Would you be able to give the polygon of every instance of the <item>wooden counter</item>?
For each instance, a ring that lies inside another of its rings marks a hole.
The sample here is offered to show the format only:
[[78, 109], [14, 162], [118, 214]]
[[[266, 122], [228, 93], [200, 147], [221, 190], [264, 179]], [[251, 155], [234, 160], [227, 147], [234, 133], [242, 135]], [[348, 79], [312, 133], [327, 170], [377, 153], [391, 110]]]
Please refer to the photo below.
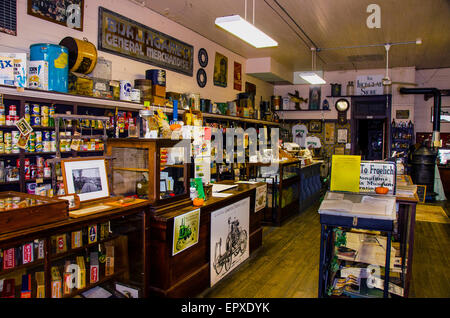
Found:
[[[199, 238], [196, 244], [172, 256], [174, 218], [197, 209], [192, 204], [178, 209], [168, 209], [166, 213], [153, 214], [151, 218], [150, 243], [150, 271], [149, 294], [164, 297], [194, 297], [210, 286], [210, 249], [211, 213], [217, 210], [237, 202], [246, 198], [250, 198], [249, 222], [249, 249], [251, 254], [262, 245], [262, 229], [261, 222], [263, 210], [254, 213], [256, 188], [264, 183], [252, 185], [248, 184], [240, 184], [235, 188], [222, 192], [233, 194], [225, 198], [213, 197], [206, 201], [204, 206], [200, 207], [200, 219]], [[223, 183], [233, 184], [225, 181]]]

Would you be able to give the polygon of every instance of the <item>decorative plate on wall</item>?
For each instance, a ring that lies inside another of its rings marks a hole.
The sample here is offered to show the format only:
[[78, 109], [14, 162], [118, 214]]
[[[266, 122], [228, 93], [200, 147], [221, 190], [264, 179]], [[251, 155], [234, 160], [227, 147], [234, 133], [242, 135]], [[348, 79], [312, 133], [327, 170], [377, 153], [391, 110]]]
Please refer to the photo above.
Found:
[[206, 67], [208, 63], [208, 55], [206, 50], [207, 49], [201, 48], [198, 53], [198, 60], [201, 67]]
[[202, 68], [200, 68], [197, 72], [197, 82], [199, 86], [203, 88], [206, 85], [207, 81], [207, 76], [205, 70]]

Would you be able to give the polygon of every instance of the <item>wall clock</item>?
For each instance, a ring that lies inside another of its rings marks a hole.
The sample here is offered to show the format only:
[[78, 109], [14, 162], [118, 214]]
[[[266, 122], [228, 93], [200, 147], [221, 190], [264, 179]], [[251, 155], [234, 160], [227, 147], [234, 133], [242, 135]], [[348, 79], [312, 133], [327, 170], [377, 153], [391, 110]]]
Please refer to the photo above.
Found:
[[338, 123], [342, 125], [346, 123], [347, 121], [347, 112], [349, 108], [349, 103], [347, 99], [338, 99], [335, 104], [335, 107], [338, 112]]

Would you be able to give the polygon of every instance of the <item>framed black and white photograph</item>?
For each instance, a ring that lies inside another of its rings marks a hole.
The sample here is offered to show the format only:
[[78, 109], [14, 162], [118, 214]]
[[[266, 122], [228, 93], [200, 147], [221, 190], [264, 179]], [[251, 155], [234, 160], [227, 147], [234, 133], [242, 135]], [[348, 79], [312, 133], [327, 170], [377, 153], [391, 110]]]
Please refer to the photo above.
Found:
[[337, 142], [340, 143], [347, 143], [348, 137], [348, 133], [347, 129], [337, 129]]
[[83, 31], [83, 22], [84, 0], [28, 0], [27, 14], [55, 23], [81, 31]]
[[80, 159], [70, 159], [61, 161], [65, 191], [68, 193], [76, 193], [79, 197], [81, 202], [86, 201], [109, 197], [109, 192], [108, 181], [106, 171], [106, 164], [104, 159], [95, 159], [84, 158]]

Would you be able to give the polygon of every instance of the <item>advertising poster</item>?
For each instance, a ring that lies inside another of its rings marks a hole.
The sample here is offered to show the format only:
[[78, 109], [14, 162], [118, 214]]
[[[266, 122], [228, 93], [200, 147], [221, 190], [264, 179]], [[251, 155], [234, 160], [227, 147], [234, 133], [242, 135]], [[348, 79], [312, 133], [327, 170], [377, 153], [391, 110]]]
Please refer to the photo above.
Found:
[[228, 58], [220, 53], [216, 52], [215, 58], [214, 71], [213, 81], [215, 86], [226, 87], [227, 87], [228, 62]]
[[199, 234], [200, 218], [200, 208], [176, 217], [174, 218], [173, 241], [173, 246], [172, 255], [175, 255], [184, 250], [198, 243]]
[[265, 208], [267, 200], [267, 184], [264, 185], [256, 188], [255, 205], [255, 212], [257, 212]]
[[250, 197], [242, 200], [211, 213], [211, 235], [210, 258], [210, 267], [211, 287], [219, 281], [245, 260], [249, 257], [249, 219]]
[[240, 63], [234, 62], [234, 89], [240, 91], [242, 90], [242, 66]]

